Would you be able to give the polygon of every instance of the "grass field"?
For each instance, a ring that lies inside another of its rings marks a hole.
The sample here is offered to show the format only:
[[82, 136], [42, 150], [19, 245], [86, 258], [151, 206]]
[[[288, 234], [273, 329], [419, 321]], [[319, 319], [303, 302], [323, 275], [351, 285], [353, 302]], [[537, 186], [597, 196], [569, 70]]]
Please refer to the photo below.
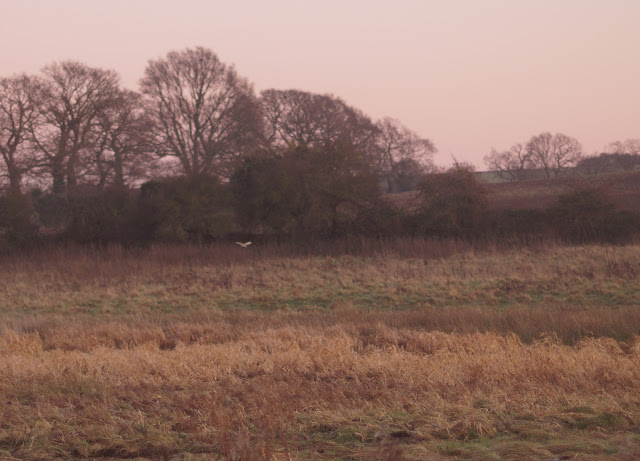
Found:
[[453, 459], [534, 460], [640, 460], [640, 247], [548, 247], [476, 251], [459, 243], [399, 241], [394, 244], [354, 247], [349, 255], [317, 256], [332, 253], [329, 248], [298, 254], [287, 248], [160, 247], [143, 250], [66, 248], [42, 251], [25, 256], [4, 256], [0, 262], [0, 459], [168, 459], [301, 460], [308, 459], [381, 460]]
[[[560, 195], [570, 190], [578, 185], [594, 187], [602, 190], [620, 210], [635, 212], [640, 212], [640, 172], [624, 172], [622, 173], [611, 173], [588, 176], [569, 176], [551, 179], [530, 180], [518, 182], [500, 181], [496, 182], [490, 178], [482, 181], [487, 187], [489, 207], [495, 210], [543, 209], [553, 205]], [[419, 208], [419, 198], [416, 190], [388, 195], [389, 201], [396, 206], [405, 210], [414, 211]]]

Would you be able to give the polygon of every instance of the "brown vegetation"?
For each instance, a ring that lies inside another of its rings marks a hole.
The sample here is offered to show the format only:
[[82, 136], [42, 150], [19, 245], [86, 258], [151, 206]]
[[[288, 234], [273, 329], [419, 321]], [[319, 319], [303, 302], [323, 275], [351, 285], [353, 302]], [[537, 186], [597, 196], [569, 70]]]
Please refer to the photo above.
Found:
[[595, 187], [607, 192], [619, 209], [636, 212], [640, 211], [640, 172], [629, 172], [594, 176], [557, 178], [552, 180], [542, 180], [491, 184], [487, 186], [490, 192], [490, 200], [495, 209], [518, 209], [545, 208], [553, 204], [560, 194], [578, 185]]
[[[564, 177], [551, 179], [514, 182], [505, 182], [486, 184], [490, 208], [498, 210], [544, 209], [552, 205], [560, 195], [578, 184], [594, 187], [606, 191], [620, 210], [640, 212], [640, 171], [630, 173], [618, 173], [587, 177]], [[420, 204], [417, 190], [388, 195], [388, 201], [401, 208], [410, 211], [415, 210]]]
[[147, 250], [58, 248], [24, 257], [5, 257], [0, 263], [2, 333], [0, 337], [0, 456], [4, 459], [376, 459], [636, 459], [640, 453], [640, 312], [640, 247], [581, 247], [477, 252], [464, 245], [405, 241], [379, 248], [351, 247], [359, 256], [292, 256], [292, 247], [157, 247]]

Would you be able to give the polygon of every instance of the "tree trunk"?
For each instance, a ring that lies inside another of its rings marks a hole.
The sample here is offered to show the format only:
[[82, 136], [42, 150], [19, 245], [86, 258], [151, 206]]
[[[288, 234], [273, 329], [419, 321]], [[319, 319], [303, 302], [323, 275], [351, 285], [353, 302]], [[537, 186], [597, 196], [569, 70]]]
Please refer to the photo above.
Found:
[[65, 173], [64, 166], [62, 158], [54, 158], [52, 162], [53, 193], [56, 195], [64, 195], [66, 189], [65, 184]]
[[8, 172], [10, 183], [9, 187], [11, 192], [14, 192], [20, 194], [21, 192], [21, 187], [22, 175], [21, 171], [17, 168], [13, 167]]
[[69, 186], [73, 186], [77, 185], [77, 179], [76, 175], [75, 166], [77, 162], [77, 153], [72, 153], [68, 159], [66, 171], [67, 183]]
[[120, 189], [124, 188], [124, 174], [123, 161], [121, 153], [116, 149], [114, 149], [114, 184], [116, 188]]

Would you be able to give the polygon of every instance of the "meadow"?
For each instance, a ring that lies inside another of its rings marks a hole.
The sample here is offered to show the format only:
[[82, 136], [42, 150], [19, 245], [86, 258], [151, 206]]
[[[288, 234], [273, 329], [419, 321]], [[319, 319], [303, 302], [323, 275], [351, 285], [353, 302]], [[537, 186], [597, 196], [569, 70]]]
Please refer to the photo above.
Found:
[[[592, 175], [571, 175], [550, 179], [541, 179], [511, 182], [495, 178], [496, 174], [482, 173], [478, 174], [483, 184], [487, 187], [489, 208], [493, 210], [519, 210], [542, 209], [552, 206], [557, 200], [560, 195], [579, 186], [586, 187], [592, 187], [603, 192], [619, 210], [634, 212], [640, 211], [640, 171]], [[405, 210], [414, 211], [420, 208], [420, 198], [416, 191], [406, 192], [388, 195], [387, 199], [393, 204]]]
[[0, 457], [4, 459], [301, 460], [312, 459], [375, 460], [461, 459], [484, 460], [631, 460], [640, 458], [640, 245], [567, 247], [549, 244], [526, 248], [478, 248], [452, 241], [397, 240], [393, 242], [341, 242], [306, 249], [283, 246], [158, 246], [145, 249], [60, 247], [1, 257], [0, 265]]

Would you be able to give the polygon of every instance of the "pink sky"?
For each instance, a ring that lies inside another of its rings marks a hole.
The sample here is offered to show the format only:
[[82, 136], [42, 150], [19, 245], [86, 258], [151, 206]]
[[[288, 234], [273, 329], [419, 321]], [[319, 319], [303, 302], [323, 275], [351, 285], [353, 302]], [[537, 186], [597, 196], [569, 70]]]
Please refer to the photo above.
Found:
[[305, 1], [299, 0], [175, 1], [153, 0], [0, 0], [0, 75], [38, 71], [44, 64], [69, 58], [120, 72], [125, 86], [135, 89], [149, 59], [163, 56], [169, 51], [199, 45], [213, 49], [223, 61], [235, 64], [238, 72], [253, 82], [257, 91], [269, 88], [291, 88], [333, 94], [375, 118], [392, 116], [437, 145], [436, 164], [447, 165], [453, 156], [483, 168], [482, 158], [493, 147], [501, 150], [543, 131], [561, 132], [579, 139], [589, 155], [612, 141], [640, 137], [640, 1], [636, 0], [343, 0]]

